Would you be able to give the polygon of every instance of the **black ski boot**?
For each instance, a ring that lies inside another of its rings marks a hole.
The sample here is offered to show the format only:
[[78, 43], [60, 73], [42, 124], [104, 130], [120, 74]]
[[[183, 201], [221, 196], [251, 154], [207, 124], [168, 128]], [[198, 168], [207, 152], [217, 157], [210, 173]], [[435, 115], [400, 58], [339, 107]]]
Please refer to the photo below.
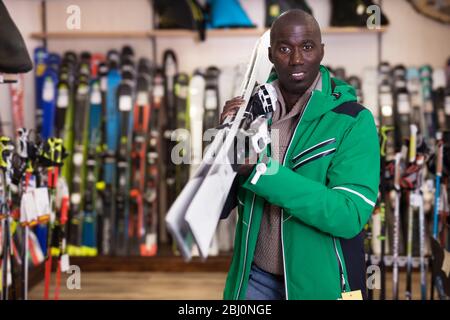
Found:
[[[368, 7], [375, 4], [370, 0], [332, 0], [331, 26], [345, 26], [366, 27], [368, 18], [371, 14], [366, 12]], [[384, 26], [389, 24], [387, 17], [381, 12], [381, 19], [380, 24]]]
[[266, 28], [270, 28], [275, 19], [284, 12], [293, 9], [300, 9], [312, 15], [313, 15], [312, 9], [310, 7], [304, 0], [266, 0]]

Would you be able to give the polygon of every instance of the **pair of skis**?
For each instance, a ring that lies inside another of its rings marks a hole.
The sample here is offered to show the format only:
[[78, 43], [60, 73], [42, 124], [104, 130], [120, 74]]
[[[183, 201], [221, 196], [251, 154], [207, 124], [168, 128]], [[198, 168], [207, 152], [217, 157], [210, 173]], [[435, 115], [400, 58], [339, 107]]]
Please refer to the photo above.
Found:
[[117, 89], [121, 80], [121, 76], [119, 68], [120, 58], [118, 51], [110, 50], [107, 55], [107, 60], [109, 69], [107, 74], [106, 87], [106, 109], [105, 120], [106, 118], [104, 138], [105, 136], [105, 146], [103, 162], [103, 178], [102, 197], [103, 201], [102, 236], [102, 254], [109, 255], [114, 253], [116, 228], [115, 224], [116, 218], [116, 203], [115, 199], [116, 193], [117, 169], [116, 154], [118, 149], [119, 133], [119, 114], [117, 108]]
[[[191, 251], [194, 240], [198, 246], [201, 257], [205, 259], [208, 255], [209, 248], [218, 222], [229, 191], [236, 175], [232, 164], [234, 159], [228, 158], [233, 149], [235, 138], [248, 118], [245, 118], [252, 112], [251, 108], [250, 99], [256, 86], [266, 82], [270, 73], [272, 66], [267, 57], [267, 49], [269, 45], [269, 34], [267, 31], [258, 41], [253, 52], [241, 89], [242, 95], [245, 101], [244, 107], [240, 108], [234, 120], [226, 119], [224, 124], [225, 128], [219, 130], [205, 154], [204, 158], [197, 170], [195, 175], [191, 178], [170, 209], [166, 217], [167, 226], [176, 241], [183, 256], [186, 260], [191, 260]], [[270, 104], [269, 108], [274, 107]]]
[[133, 127], [133, 110], [135, 98], [135, 83], [136, 79], [133, 53], [130, 47], [123, 47], [121, 57], [121, 81], [117, 89], [117, 96], [118, 98], [117, 105], [119, 116], [119, 129], [120, 135], [117, 156], [117, 177], [116, 186], [117, 190], [116, 197], [117, 202], [116, 207], [117, 218], [116, 223], [116, 244], [115, 249], [117, 255], [126, 255], [129, 249], [130, 219], [130, 184], [131, 172], [130, 168], [131, 164], [130, 158], [131, 150]]
[[132, 233], [130, 235], [133, 240], [130, 247], [133, 251], [142, 256], [151, 256], [156, 255], [157, 249], [157, 231], [156, 227], [157, 215], [157, 161], [158, 154], [157, 143], [157, 137], [153, 136], [151, 130], [156, 129], [157, 112], [155, 112], [151, 97], [151, 91], [153, 76], [153, 67], [148, 59], [143, 58], [139, 60], [138, 69], [138, 74], [136, 84], [136, 97], [133, 109], [133, 138], [131, 158], [132, 166], [132, 188], [130, 191], [130, 196], [133, 201], [134, 206], [130, 212]]

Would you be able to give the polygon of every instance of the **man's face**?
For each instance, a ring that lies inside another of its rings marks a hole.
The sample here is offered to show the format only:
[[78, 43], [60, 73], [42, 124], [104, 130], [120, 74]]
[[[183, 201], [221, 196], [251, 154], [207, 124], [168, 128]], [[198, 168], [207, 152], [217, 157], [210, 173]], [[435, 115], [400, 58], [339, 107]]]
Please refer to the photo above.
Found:
[[269, 50], [269, 60], [273, 63], [276, 70], [281, 87], [291, 94], [303, 94], [311, 85], [317, 76], [324, 53], [323, 44], [321, 44], [321, 39], [319, 31], [307, 25], [302, 25], [294, 23], [286, 23], [285, 25], [278, 27], [276, 31], [272, 33], [272, 41]]

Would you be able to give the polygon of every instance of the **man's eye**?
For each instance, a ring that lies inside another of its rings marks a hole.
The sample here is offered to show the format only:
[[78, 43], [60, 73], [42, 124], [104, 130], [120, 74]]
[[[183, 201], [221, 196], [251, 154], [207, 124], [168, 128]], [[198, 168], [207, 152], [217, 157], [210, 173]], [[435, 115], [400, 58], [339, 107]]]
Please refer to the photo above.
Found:
[[310, 50], [314, 47], [313, 46], [309, 44], [305, 44], [307, 45], [304, 45], [303, 49], [304, 47], [304, 50]]
[[280, 51], [283, 53], [289, 53], [290, 51], [291, 50], [287, 47], [280, 47]]

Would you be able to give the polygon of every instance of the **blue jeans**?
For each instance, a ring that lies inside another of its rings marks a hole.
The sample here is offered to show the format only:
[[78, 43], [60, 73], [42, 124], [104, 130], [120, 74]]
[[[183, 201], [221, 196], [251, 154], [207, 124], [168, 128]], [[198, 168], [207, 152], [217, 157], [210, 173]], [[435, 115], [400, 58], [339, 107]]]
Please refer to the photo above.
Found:
[[277, 276], [267, 272], [259, 268], [253, 264], [251, 268], [248, 285], [246, 296], [246, 300], [285, 300], [285, 289], [284, 280], [282, 276]]

